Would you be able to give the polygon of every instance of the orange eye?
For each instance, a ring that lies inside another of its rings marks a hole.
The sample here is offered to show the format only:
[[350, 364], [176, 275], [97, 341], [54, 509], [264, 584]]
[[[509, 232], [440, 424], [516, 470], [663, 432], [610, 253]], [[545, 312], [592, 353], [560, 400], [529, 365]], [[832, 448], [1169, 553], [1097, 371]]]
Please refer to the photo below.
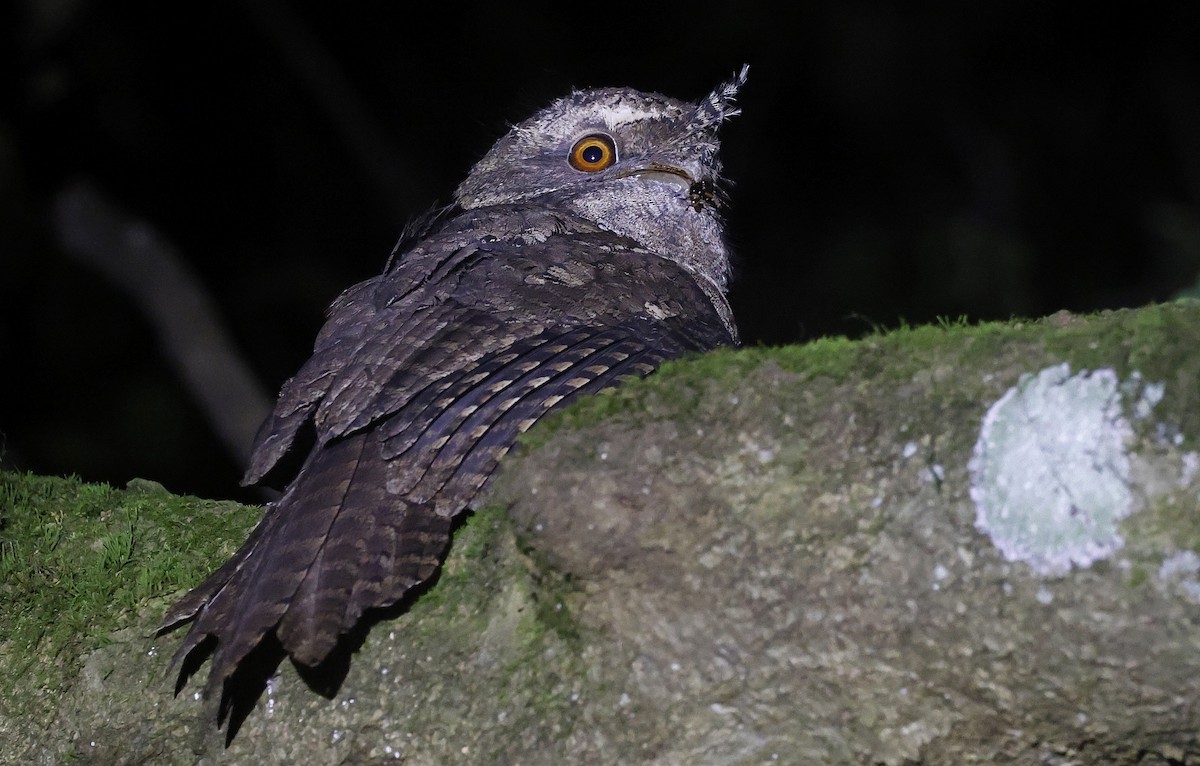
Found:
[[616, 147], [611, 137], [601, 133], [596, 133], [585, 136], [575, 143], [569, 154], [569, 161], [572, 167], [583, 172], [598, 172], [612, 165], [617, 159]]

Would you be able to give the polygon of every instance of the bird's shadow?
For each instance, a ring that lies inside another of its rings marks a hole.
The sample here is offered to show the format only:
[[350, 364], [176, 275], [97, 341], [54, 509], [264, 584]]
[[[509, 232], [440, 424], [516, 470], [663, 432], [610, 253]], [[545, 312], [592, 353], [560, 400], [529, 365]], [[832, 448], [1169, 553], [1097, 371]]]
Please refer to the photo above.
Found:
[[[217, 727], [225, 726], [225, 747], [229, 746], [267, 688], [269, 680], [275, 675], [287, 655], [273, 629], [239, 662], [237, 667], [224, 682], [217, 708]], [[334, 698], [348, 675], [353, 655], [360, 650], [373, 626], [384, 621], [395, 619], [406, 613], [418, 599], [435, 586], [441, 575], [440, 566], [433, 576], [409, 589], [401, 599], [390, 606], [367, 610], [351, 630], [341, 635], [334, 648], [321, 663], [311, 666], [292, 661], [297, 674], [311, 690], [328, 699]], [[217, 642], [211, 635], [182, 659], [175, 686], [176, 697], [215, 650]], [[456, 519], [452, 531], [456, 531], [471, 513], [467, 512]]]

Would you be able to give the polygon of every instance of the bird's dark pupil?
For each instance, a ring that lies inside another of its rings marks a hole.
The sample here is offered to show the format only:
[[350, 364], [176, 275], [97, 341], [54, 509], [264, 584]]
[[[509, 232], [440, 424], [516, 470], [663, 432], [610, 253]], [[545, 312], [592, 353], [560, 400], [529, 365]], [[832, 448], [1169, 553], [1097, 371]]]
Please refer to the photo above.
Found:
[[596, 164], [602, 161], [604, 154], [604, 149], [599, 146], [591, 146], [584, 149], [582, 153], [583, 161], [589, 164]]

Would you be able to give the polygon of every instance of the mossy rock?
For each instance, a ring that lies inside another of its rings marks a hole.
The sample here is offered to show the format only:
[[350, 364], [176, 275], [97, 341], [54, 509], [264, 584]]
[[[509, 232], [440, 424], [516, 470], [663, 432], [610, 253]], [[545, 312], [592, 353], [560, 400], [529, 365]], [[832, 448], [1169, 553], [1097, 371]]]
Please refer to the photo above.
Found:
[[[257, 517], [258, 509], [173, 496], [144, 481], [125, 490], [15, 474], [0, 476], [0, 569], [4, 574], [0, 648], [2, 762], [159, 763], [853, 763], [1178, 764], [1200, 762], [1200, 304], [1183, 302], [1128, 311], [976, 326], [953, 321], [850, 341], [835, 338], [797, 347], [724, 351], [671, 364], [650, 379], [583, 401], [539, 424], [505, 467], [492, 495], [495, 508], [475, 514], [460, 528], [440, 580], [406, 612], [373, 625], [335, 697], [318, 696], [285, 664], [228, 748], [194, 682], [175, 698], [167, 661], [180, 637], [152, 635], [165, 605], [231, 552]], [[1112, 528], [1086, 558], [1070, 549], [1099, 517], [1089, 499], [1060, 517], [1047, 510], [1088, 477], [1051, 436], [1074, 429], [1113, 449], [1094, 469], [1118, 474]], [[995, 493], [992, 458], [1010, 444], [1045, 446], [1046, 471], [1020, 493]], [[1025, 432], [1025, 442], [990, 438], [989, 415]], [[1072, 386], [1093, 397], [1038, 398], [1039, 386]], [[1007, 540], [1041, 526], [1036, 556]]]

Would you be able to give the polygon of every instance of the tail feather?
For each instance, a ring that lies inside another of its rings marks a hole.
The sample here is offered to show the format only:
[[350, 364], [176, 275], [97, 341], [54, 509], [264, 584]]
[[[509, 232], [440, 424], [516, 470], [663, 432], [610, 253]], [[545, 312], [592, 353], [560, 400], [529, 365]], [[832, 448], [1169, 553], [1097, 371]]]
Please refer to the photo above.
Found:
[[437, 515], [429, 506], [404, 502], [402, 510], [384, 508], [379, 510], [374, 520], [376, 537], [368, 542], [369, 547], [359, 569], [359, 577], [345, 606], [342, 623], [348, 627], [356, 623], [366, 609], [391, 605], [403, 597], [411, 588], [433, 576], [443, 557], [450, 539], [451, 517]]
[[175, 656], [174, 663], [188, 656], [210, 636], [218, 638], [206, 690], [210, 694], [221, 687], [239, 664], [277, 624], [286, 612], [307, 571], [319, 553], [354, 476], [362, 446], [363, 437], [353, 437], [314, 451], [287, 493], [274, 504], [237, 554], [169, 612], [163, 627], [194, 617], [190, 630]]
[[230, 620], [221, 625], [209, 680], [210, 688], [224, 681], [269, 631], [276, 627], [293, 602], [297, 591], [327, 542], [329, 531], [344, 506], [348, 493], [359, 471], [367, 437], [360, 434], [315, 449], [284, 497], [277, 503], [281, 522], [263, 542], [250, 565], [243, 569], [241, 587], [235, 595], [237, 603]]
[[395, 467], [385, 460], [377, 433], [363, 432], [315, 449], [288, 492], [270, 510], [235, 556], [169, 611], [163, 629], [194, 617], [189, 633], [176, 653], [173, 666], [214, 635], [217, 639], [206, 691], [218, 690], [244, 659], [272, 629], [284, 649], [297, 663], [318, 666], [367, 609], [395, 604], [412, 587], [433, 575], [449, 542], [451, 519], [437, 516], [427, 504], [413, 503], [388, 491], [388, 473]]
[[[366, 609], [389, 606], [402, 598], [413, 586], [433, 576], [450, 541], [451, 518], [438, 518], [428, 504], [412, 501], [389, 490], [398, 466], [384, 457], [378, 434], [368, 432], [351, 437], [362, 441], [356, 470], [339, 512], [323, 535], [324, 542], [309, 565], [275, 631], [280, 642], [294, 660], [306, 665], [317, 665], [328, 655], [343, 633], [350, 631]], [[414, 460], [428, 464], [436, 453], [409, 456]]]
[[316, 665], [332, 650], [340, 634], [351, 627], [343, 622], [344, 607], [358, 578], [366, 549], [374, 536], [374, 520], [383, 509], [390, 505], [386, 490], [387, 466], [380, 456], [378, 441], [374, 434], [364, 433], [350, 438], [361, 443], [356, 453], [356, 464], [337, 511], [315, 542], [319, 546], [306, 572], [300, 573], [296, 588], [276, 630], [278, 638], [294, 660], [306, 665]]

